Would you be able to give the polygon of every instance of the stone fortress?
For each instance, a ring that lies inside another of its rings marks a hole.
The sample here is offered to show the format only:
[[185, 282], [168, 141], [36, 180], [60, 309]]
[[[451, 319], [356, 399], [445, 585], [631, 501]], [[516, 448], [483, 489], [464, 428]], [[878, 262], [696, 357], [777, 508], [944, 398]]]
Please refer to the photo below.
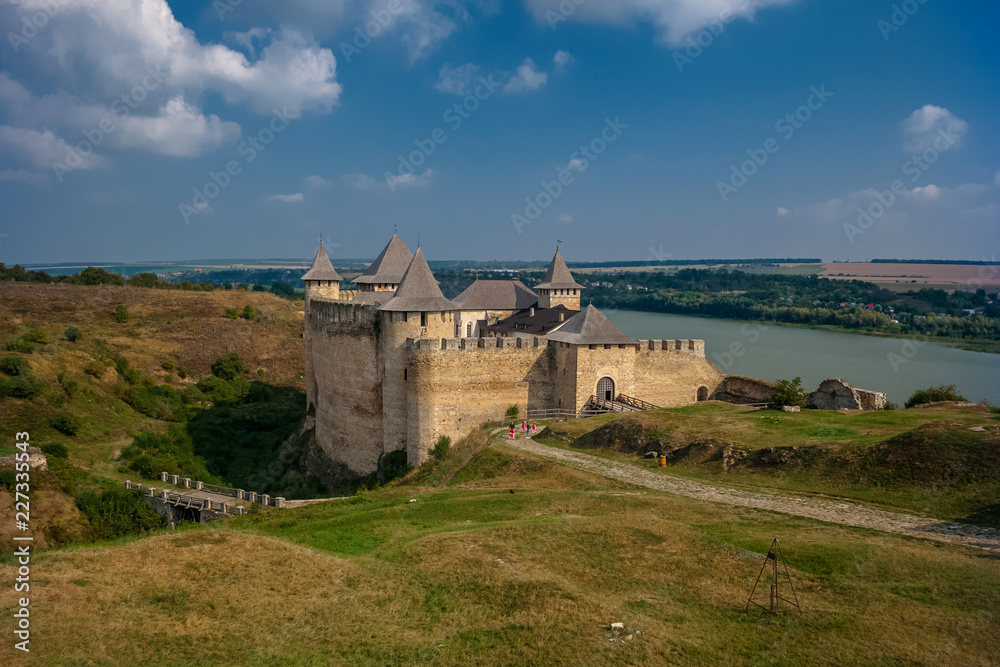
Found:
[[[581, 286], [574, 279], [557, 248], [543, 280], [533, 291], [518, 280], [478, 280], [452, 301], [445, 298], [419, 247], [414, 255], [396, 234], [364, 273], [353, 280], [358, 291], [340, 291], [341, 278], [321, 245], [308, 272], [302, 276], [306, 289], [304, 337], [308, 412], [315, 417], [316, 441], [330, 458], [360, 476], [376, 471], [383, 455], [405, 449], [409, 466], [419, 465], [442, 435], [457, 440], [486, 421], [500, 419], [511, 405], [530, 412], [568, 416], [618, 400], [633, 400], [659, 407], [676, 407], [711, 398], [748, 402], [769, 383], [748, 378], [729, 377], [706, 359], [704, 340], [635, 340], [624, 334], [593, 305], [581, 309]], [[851, 396], [875, 394], [847, 387]]]

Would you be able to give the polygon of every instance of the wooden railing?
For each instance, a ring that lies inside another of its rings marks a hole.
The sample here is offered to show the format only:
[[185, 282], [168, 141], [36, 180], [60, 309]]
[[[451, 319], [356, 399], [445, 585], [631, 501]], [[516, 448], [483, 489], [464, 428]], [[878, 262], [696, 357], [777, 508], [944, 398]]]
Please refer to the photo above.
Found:
[[640, 410], [645, 410], [660, 409], [660, 406], [632, 397], [623, 394], [619, 394], [616, 400], [617, 402], [634, 407]]

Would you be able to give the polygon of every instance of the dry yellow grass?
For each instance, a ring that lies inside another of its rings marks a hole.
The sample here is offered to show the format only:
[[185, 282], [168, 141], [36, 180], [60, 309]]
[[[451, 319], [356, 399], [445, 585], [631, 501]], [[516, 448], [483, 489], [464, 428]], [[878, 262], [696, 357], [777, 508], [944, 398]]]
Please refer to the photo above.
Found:
[[[600, 489], [601, 479], [591, 478], [585, 490], [478, 490], [392, 489], [370, 494], [366, 502], [326, 504], [112, 546], [49, 553], [34, 560], [32, 664], [290, 665], [363, 664], [518, 665], [677, 664], [992, 664], [1000, 645], [1000, 564], [976, 551], [649, 493]], [[743, 614], [745, 598], [761, 564], [759, 553], [779, 534], [805, 611], [801, 620], [764, 626], [760, 616]], [[0, 647], [0, 664], [19, 664], [8, 642]], [[6, 596], [0, 613], [8, 619], [13, 602]], [[626, 633], [610, 631], [611, 622], [624, 622]], [[3, 564], [0, 575], [10, 577], [13, 565]]]

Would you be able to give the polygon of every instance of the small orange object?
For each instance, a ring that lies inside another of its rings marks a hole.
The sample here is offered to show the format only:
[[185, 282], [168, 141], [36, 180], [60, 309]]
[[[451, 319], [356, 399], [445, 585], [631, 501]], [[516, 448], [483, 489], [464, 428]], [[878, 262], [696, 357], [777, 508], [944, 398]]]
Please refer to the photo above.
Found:
[[667, 463], [667, 461], [666, 456], [660, 456], [659, 459], [659, 467], [664, 468], [666, 467]]

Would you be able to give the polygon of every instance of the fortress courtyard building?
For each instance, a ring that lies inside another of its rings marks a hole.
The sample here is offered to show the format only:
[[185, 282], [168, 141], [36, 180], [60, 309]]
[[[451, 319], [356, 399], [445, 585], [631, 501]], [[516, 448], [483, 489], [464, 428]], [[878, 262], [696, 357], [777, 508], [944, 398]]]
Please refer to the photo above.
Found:
[[420, 248], [413, 255], [395, 233], [380, 255], [355, 282], [358, 292], [340, 290], [341, 279], [322, 246], [305, 276], [305, 353], [308, 412], [315, 416], [316, 440], [329, 457], [360, 476], [376, 471], [383, 456], [402, 449], [411, 467], [425, 460], [441, 435], [457, 440], [489, 420], [501, 418], [507, 408], [560, 411], [568, 416], [605, 401], [634, 399], [660, 407], [680, 406], [709, 398], [724, 381], [725, 374], [706, 360], [703, 340], [636, 340], [625, 335], [593, 305], [581, 310], [582, 291], [557, 250], [536, 293], [517, 280], [478, 280], [452, 301], [445, 298]]

